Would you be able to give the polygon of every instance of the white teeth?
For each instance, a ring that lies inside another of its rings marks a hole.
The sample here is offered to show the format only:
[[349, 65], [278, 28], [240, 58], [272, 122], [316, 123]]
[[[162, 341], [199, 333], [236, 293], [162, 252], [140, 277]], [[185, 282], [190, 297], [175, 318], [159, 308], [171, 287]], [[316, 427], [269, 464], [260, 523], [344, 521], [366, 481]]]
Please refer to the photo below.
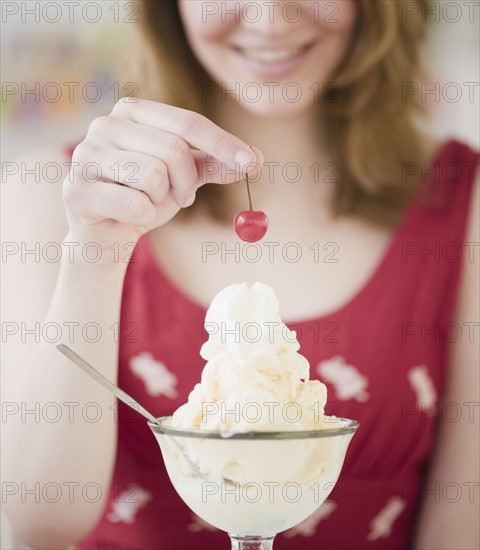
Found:
[[254, 50], [256, 49], [243, 50], [243, 53], [245, 56], [250, 58], [268, 62], [276, 62], [285, 60], [295, 56], [304, 48], [299, 47], [299, 48], [284, 50]]

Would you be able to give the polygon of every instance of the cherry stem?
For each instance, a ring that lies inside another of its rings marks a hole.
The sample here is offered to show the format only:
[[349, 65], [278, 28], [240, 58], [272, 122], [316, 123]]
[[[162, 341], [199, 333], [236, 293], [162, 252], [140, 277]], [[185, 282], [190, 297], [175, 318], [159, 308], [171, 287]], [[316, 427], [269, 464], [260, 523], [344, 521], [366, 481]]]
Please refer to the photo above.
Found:
[[252, 206], [252, 202], [251, 198], [249, 182], [247, 173], [245, 176], [247, 190], [249, 203], [249, 208], [251, 212], [253, 210]]

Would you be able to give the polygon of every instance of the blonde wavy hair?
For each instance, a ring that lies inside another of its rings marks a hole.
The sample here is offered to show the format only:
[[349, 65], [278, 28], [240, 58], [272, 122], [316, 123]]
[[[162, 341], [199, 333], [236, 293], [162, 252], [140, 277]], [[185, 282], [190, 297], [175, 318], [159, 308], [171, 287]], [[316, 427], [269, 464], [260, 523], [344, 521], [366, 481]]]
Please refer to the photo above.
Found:
[[[419, 94], [411, 95], [406, 102], [403, 96], [404, 85], [422, 76], [421, 49], [426, 33], [424, 13], [428, 0], [358, 0], [358, 21], [345, 57], [328, 80], [335, 85], [328, 86], [320, 102], [319, 123], [328, 128], [326, 144], [330, 155], [337, 165], [339, 177], [336, 183], [331, 209], [335, 215], [358, 215], [374, 223], [393, 225], [399, 221], [419, 182], [412, 177], [404, 178], [404, 167], [409, 163], [425, 163], [426, 141], [418, 127], [418, 119], [423, 110]], [[135, 81], [139, 84], [140, 96], [206, 114], [206, 106], [202, 98], [202, 86], [213, 80], [198, 61], [187, 41], [176, 0], [137, 0], [139, 8], [141, 43], [134, 49], [136, 70]], [[198, 190], [195, 206], [183, 211], [187, 214], [201, 204], [206, 205], [213, 216], [222, 220], [225, 210], [218, 186], [207, 185]]]

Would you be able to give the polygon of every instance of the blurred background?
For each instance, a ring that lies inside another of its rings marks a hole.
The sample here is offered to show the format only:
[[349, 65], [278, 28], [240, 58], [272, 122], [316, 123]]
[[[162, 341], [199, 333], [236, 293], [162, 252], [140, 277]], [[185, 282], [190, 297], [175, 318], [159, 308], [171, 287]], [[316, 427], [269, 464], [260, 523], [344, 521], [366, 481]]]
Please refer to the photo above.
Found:
[[[127, 0], [115, 0], [65, 2], [1, 0], [1, 64], [2, 95], [0, 108], [1, 118], [1, 162], [6, 162], [30, 150], [50, 145], [61, 146], [82, 139], [92, 119], [109, 112], [118, 97], [134, 91], [131, 86], [123, 89], [124, 83], [119, 76], [119, 55], [135, 26], [135, 3]], [[439, 137], [454, 136], [480, 149], [479, 23], [480, 19], [480, 1], [432, 1], [432, 12], [426, 15], [430, 28], [430, 36], [425, 53], [426, 66], [429, 72], [429, 83], [418, 83], [417, 93], [422, 93], [431, 112], [431, 131]], [[2, 521], [2, 549], [22, 547], [8, 542], [8, 527]]]
[[[2, 161], [8, 160], [26, 150], [52, 144], [61, 144], [80, 137], [85, 133], [89, 120], [110, 111], [118, 93], [115, 87], [117, 54], [121, 41], [122, 34], [128, 32], [128, 25], [123, 22], [127, 13], [121, 6], [134, 4], [130, 2], [91, 2], [80, 0], [70, 14], [64, 2], [2, 2], [1, 62], [2, 66], [2, 100], [1, 107], [2, 129]], [[90, 5], [83, 14], [81, 8]], [[61, 7], [55, 10], [55, 4]], [[41, 12], [49, 4], [49, 8]]]
[[[67, 2], [5, 1], [1, 1], [2, 13], [1, 53], [2, 69], [2, 100], [1, 104], [2, 130], [2, 161], [8, 161], [26, 150], [52, 144], [60, 144], [82, 138], [92, 118], [109, 112], [120, 93], [131, 92], [133, 88], [122, 90], [124, 84], [116, 73], [118, 69], [119, 52], [136, 25], [135, 4], [129, 0], [92, 2], [88, 0], [80, 0], [69, 8]], [[419, 84], [417, 93], [423, 93], [432, 113], [432, 127], [437, 136], [454, 135], [475, 145], [479, 143], [480, 98], [479, 79], [479, 41], [480, 3], [468, 1], [447, 2], [443, 1], [432, 1], [432, 13], [425, 14], [430, 26], [430, 39], [425, 54], [431, 83]]]

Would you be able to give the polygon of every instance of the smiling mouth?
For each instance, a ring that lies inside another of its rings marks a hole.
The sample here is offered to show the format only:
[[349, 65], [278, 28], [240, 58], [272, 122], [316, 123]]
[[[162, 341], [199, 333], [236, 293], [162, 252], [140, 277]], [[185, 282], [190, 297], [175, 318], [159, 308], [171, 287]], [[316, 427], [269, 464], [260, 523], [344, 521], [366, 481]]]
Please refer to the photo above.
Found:
[[302, 46], [278, 48], [274, 49], [260, 48], [242, 48], [237, 46], [233, 46], [234, 50], [247, 58], [265, 63], [276, 63], [285, 61], [296, 58], [305, 52], [313, 46], [313, 41], [307, 44]]

